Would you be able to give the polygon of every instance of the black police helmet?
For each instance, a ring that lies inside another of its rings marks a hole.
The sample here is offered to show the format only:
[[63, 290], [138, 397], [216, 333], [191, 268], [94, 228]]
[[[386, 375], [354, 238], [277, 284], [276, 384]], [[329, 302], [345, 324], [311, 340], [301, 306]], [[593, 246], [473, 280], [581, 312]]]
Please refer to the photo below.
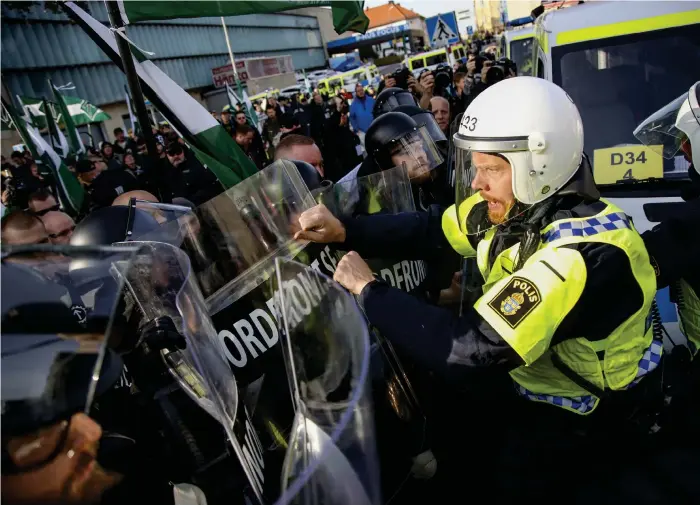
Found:
[[[81, 353], [78, 344], [81, 334], [90, 339], [89, 333], [102, 333], [107, 327], [107, 319], [103, 318], [99, 330], [95, 320], [82, 327], [77, 316], [61, 299], [66, 297], [67, 289], [59, 284], [49, 281], [25, 266], [3, 262], [0, 272], [2, 283], [2, 365], [3, 401], [2, 422], [4, 435], [16, 436], [29, 433], [68, 418], [75, 413], [84, 411], [99, 353]], [[96, 390], [98, 395], [110, 389], [120, 376], [123, 364], [119, 356], [108, 350], [99, 369], [99, 379]]]
[[70, 241], [71, 245], [108, 245], [125, 241], [145, 235], [158, 229], [158, 223], [153, 216], [144, 210], [127, 206], [111, 206], [99, 209], [91, 213], [76, 226]]
[[320, 187], [322, 182], [322, 178], [314, 166], [306, 162], [297, 160], [287, 160], [295, 165], [307, 187], [311, 191]]
[[437, 144], [447, 142], [447, 139], [437, 123], [432, 113], [415, 105], [401, 105], [394, 110], [394, 112], [400, 112], [412, 117], [419, 126], [424, 126], [434, 142]]
[[394, 167], [391, 157], [390, 148], [397, 140], [418, 130], [418, 125], [415, 120], [405, 113], [399, 112], [387, 112], [374, 120], [369, 127], [365, 137], [365, 147], [368, 154], [374, 161], [380, 170], [386, 170]]
[[373, 109], [373, 116], [375, 119], [384, 114], [392, 111], [397, 107], [401, 105], [419, 105], [412, 93], [404, 89], [396, 87], [392, 87], [390, 88], [385, 88], [382, 92], [377, 95]]

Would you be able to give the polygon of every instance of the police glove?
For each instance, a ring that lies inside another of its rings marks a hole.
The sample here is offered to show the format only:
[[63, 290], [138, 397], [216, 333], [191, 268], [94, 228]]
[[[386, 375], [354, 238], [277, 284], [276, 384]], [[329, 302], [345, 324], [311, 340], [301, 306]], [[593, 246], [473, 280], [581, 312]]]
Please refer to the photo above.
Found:
[[344, 242], [346, 237], [345, 227], [330, 211], [325, 205], [320, 204], [303, 212], [299, 218], [299, 224], [302, 230], [295, 234], [294, 238], [298, 240], [306, 240], [318, 243], [331, 243], [335, 242], [340, 243]]

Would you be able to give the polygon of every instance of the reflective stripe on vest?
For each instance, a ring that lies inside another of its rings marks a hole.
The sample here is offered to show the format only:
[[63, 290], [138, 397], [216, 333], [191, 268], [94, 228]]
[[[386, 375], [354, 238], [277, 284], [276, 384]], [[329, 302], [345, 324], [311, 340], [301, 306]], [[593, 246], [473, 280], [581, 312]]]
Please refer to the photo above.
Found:
[[[516, 391], [521, 395], [532, 401], [539, 401], [566, 408], [585, 414], [592, 411], [596, 405], [597, 397], [590, 395], [580, 396], [571, 398], [560, 396], [537, 394], [516, 383]], [[658, 340], [653, 340], [651, 344], [644, 354], [638, 365], [637, 377], [625, 388], [630, 388], [639, 383], [644, 376], [654, 370], [660, 362], [663, 352], [663, 343]]]
[[605, 215], [589, 218], [577, 221], [557, 222], [548, 230], [542, 236], [542, 242], [547, 243], [561, 238], [574, 237], [588, 237], [596, 235], [602, 232], [625, 228], [632, 228], [630, 221], [624, 213], [620, 212], [616, 212]]
[[[643, 294], [643, 302], [638, 310], [622, 323], [604, 340], [592, 342], [582, 336], [564, 340], [555, 347], [563, 363], [589, 382], [604, 390], [623, 390], [644, 375], [640, 371], [646, 363], [656, 365], [651, 354], [645, 362], [644, 355], [652, 349], [652, 332], [646, 322], [656, 290], [655, 276], [642, 240], [623, 211], [605, 201], [607, 207], [597, 215], [589, 218], [573, 218], [556, 221], [542, 230], [542, 242], [538, 251], [526, 261], [522, 269], [511, 274], [501, 267], [512, 262], [513, 249], [502, 251], [490, 267], [478, 261], [489, 289], [474, 306], [476, 310], [523, 359], [526, 364], [510, 372], [511, 376], [533, 401], [547, 401], [578, 414], [589, 414], [598, 405], [598, 398], [588, 399], [590, 393], [570, 380], [552, 364], [548, 350], [551, 339], [559, 324], [576, 304], [585, 286], [588, 273], [580, 252], [564, 245], [588, 242], [607, 243], [624, 251], [630, 262], [632, 272]], [[488, 261], [488, 244], [479, 242], [477, 255]], [[488, 232], [482, 241], [491, 242]], [[604, 358], [597, 357], [601, 351]]]

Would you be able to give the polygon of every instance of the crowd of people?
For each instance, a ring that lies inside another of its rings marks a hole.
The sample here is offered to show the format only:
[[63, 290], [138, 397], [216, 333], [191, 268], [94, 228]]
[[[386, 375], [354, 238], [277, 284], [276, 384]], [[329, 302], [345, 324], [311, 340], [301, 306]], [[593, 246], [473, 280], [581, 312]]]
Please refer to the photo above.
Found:
[[[403, 90], [411, 94], [421, 109], [431, 112], [446, 140], [443, 157], [448, 158], [451, 126], [476, 96], [500, 80], [517, 75], [515, 65], [506, 59], [496, 61], [491, 52], [480, 52], [480, 45], [474, 44], [465, 62], [457, 62], [453, 69], [442, 65], [432, 71], [425, 71], [417, 77], [410, 75], [402, 81], [398, 77], [400, 71], [382, 76], [378, 89], [357, 83], [352, 93], [338, 88], [333, 94], [323, 94], [316, 90], [309, 94], [274, 97], [253, 104], [254, 110], [247, 113], [240, 105], [226, 105], [220, 112], [210, 111], [257, 168], [261, 169], [277, 159], [295, 157], [312, 164], [323, 179], [337, 182], [357, 168], [366, 156], [365, 137], [376, 115], [375, 100], [383, 90], [406, 84]], [[29, 151], [13, 151], [9, 161], [2, 157], [2, 209], [8, 218], [18, 212], [24, 213], [20, 223], [28, 223], [26, 216], [38, 217], [47, 226], [47, 238], [53, 242], [65, 239], [65, 230], [94, 210], [111, 205], [122, 194], [138, 190], [151, 194], [155, 200], [167, 202], [176, 197], [185, 198], [196, 206], [221, 193], [221, 187], [213, 173], [206, 169], [176, 132], [165, 121], [151, 128], [156, 139], [157, 161], [149, 157], [145, 140], [130, 129], [114, 128], [112, 141], [105, 141], [78, 160], [64, 160], [86, 191], [87, 198], [77, 215], [69, 216], [60, 209], [53, 175], [34, 161]], [[257, 118], [257, 125], [250, 121], [251, 117]], [[450, 171], [445, 178], [454, 178]]]

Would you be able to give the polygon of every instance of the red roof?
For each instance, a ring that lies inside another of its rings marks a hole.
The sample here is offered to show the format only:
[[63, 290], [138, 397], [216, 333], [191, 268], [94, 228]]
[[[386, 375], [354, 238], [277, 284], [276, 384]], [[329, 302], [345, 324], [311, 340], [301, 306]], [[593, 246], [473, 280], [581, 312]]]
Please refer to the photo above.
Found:
[[386, 4], [366, 9], [365, 13], [369, 19], [369, 27], [370, 29], [400, 21], [416, 18], [421, 18], [421, 16], [415, 12], [392, 1], [390, 1]]

